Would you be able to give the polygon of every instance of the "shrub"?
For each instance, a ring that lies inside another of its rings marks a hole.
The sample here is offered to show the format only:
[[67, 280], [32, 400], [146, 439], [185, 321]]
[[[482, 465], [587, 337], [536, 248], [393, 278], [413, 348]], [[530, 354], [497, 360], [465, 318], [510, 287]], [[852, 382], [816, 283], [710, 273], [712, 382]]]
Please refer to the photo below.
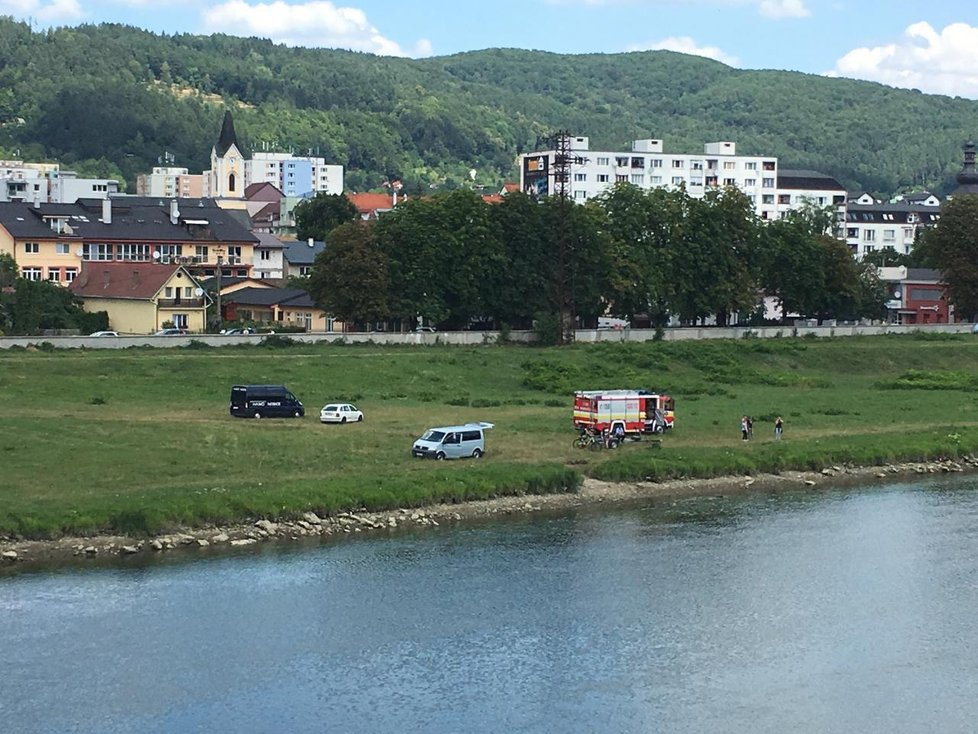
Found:
[[272, 348], [286, 348], [291, 347], [297, 344], [296, 340], [284, 335], [276, 334], [269, 334], [262, 339], [259, 345]]

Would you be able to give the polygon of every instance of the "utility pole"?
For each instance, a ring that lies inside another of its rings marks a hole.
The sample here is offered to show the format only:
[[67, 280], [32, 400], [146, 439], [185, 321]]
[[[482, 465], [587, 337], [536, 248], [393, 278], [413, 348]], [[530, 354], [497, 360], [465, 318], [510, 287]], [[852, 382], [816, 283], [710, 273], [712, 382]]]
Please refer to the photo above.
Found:
[[571, 134], [565, 130], [554, 132], [552, 138], [554, 153], [554, 161], [552, 171], [556, 204], [556, 213], [554, 225], [554, 240], [557, 264], [556, 283], [556, 301], [560, 325], [559, 344], [564, 344], [574, 340], [576, 313], [574, 278], [576, 267], [573, 239], [570, 231], [571, 183], [571, 169], [575, 159], [571, 150]]
[[217, 269], [216, 270], [216, 292], [217, 332], [221, 333], [223, 324], [222, 303], [221, 289], [222, 291], [222, 261], [224, 252], [223, 248], [219, 247], [215, 249]]

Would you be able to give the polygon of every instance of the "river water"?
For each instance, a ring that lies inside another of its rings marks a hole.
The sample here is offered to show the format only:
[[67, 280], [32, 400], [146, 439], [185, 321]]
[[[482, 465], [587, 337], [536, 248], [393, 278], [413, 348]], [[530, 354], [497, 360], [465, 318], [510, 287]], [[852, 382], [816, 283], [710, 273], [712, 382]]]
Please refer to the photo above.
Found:
[[0, 729], [4, 732], [876, 732], [974, 732], [978, 713], [978, 479], [957, 479], [820, 492], [705, 499], [585, 510], [321, 545], [264, 547], [216, 557], [179, 556], [0, 576]]

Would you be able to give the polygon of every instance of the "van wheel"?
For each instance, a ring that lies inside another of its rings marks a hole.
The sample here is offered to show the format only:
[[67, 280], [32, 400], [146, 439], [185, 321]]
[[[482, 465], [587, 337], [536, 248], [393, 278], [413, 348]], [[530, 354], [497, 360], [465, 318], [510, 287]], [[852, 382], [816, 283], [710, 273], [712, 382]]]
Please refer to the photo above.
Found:
[[255, 411], [254, 416], [252, 416], [256, 419], [260, 419], [262, 418], [262, 414], [258, 411]]
[[298, 410], [294, 412], [294, 417], [298, 418], [302, 417], [302, 413]]
[[472, 454], [472, 458], [476, 459], [480, 459], [483, 455], [483, 451], [478, 448], [474, 450]]
[[435, 459], [440, 461], [445, 459], [446, 457], [445, 453], [440, 451], [436, 453], [435, 458]]
[[341, 424], [345, 424], [347, 421], [347, 419], [344, 415], [341, 420]]

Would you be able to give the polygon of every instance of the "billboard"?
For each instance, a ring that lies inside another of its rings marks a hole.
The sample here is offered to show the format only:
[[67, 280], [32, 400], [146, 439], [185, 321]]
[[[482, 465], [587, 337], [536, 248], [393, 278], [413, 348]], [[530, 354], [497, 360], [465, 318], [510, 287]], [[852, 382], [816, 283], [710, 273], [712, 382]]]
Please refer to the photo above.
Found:
[[522, 179], [524, 193], [534, 196], [545, 197], [550, 194], [549, 173], [549, 155], [540, 155], [524, 156], [523, 163]]

